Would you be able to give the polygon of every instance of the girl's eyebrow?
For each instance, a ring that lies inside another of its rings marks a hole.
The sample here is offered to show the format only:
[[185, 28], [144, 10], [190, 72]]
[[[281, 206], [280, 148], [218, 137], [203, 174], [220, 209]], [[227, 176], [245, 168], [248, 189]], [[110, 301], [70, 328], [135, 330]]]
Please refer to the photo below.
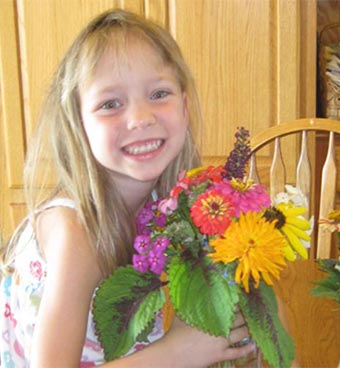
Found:
[[92, 84], [86, 88], [83, 89], [83, 94], [85, 94], [91, 96], [102, 95], [106, 95], [111, 94], [117, 91], [121, 88], [122, 88], [121, 84], [115, 83], [107, 84], [107, 83], [104, 85], [94, 85]]
[[114, 92], [120, 88], [120, 86], [118, 85], [111, 85], [101, 88], [94, 88], [94, 93], [107, 94], [113, 93]]
[[[102, 86], [97, 86], [89, 89], [93, 91], [91, 91], [91, 94], [108, 94], [113, 93], [117, 91], [122, 88], [123, 88], [123, 84], [119, 83], [115, 84], [114, 83], [109, 85], [101, 87]], [[175, 84], [177, 81], [175, 77], [165, 76], [161, 75], [163, 76], [158, 76], [154, 78], [150, 78], [147, 83], [153, 84], [165, 82]]]

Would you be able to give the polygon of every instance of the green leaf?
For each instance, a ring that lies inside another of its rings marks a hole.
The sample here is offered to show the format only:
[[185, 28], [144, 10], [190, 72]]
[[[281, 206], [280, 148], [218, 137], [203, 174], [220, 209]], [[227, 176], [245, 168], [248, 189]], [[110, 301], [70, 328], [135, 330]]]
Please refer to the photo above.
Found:
[[311, 290], [312, 295], [318, 297], [325, 297], [333, 299], [339, 303], [340, 303], [340, 272], [338, 268], [340, 264], [339, 260], [331, 259], [321, 259], [316, 261], [320, 266], [321, 270], [326, 273], [327, 273], [327, 277], [323, 279], [312, 282], [317, 286]]
[[136, 270], [131, 265], [126, 267], [117, 269], [110, 277], [103, 281], [96, 292], [93, 305], [93, 312], [97, 335], [104, 350], [106, 360], [108, 361], [126, 354], [136, 341], [150, 325], [154, 318], [156, 312], [160, 310], [165, 300], [164, 292], [161, 288], [162, 284], [158, 277], [151, 273], [142, 274]]
[[171, 224], [167, 226], [166, 232], [167, 236], [171, 239], [171, 244], [181, 245], [184, 243], [192, 243], [195, 239], [196, 235], [192, 228], [191, 224], [186, 221], [180, 220], [176, 221], [178, 222], [171, 223]]
[[265, 359], [270, 365], [276, 368], [281, 368], [290, 367], [294, 358], [295, 350], [293, 341], [282, 324], [278, 316], [278, 308], [275, 294], [272, 288], [261, 281], [258, 289], [252, 287], [249, 293], [243, 291], [240, 295], [240, 304], [241, 310], [246, 320], [252, 337], [256, 342], [260, 349]]
[[141, 334], [147, 337], [149, 333], [144, 333], [144, 330], [147, 330], [150, 334], [150, 326], [152, 326], [152, 322], [154, 321], [155, 313], [160, 310], [165, 301], [164, 293], [160, 290], [149, 292], [144, 299], [140, 304], [136, 312], [130, 321], [128, 326], [128, 330], [122, 333], [117, 344], [116, 350], [117, 352], [115, 358], [122, 355], [129, 351], [136, 341], [141, 341], [140, 338]]
[[229, 283], [227, 279], [210, 263], [204, 265], [203, 260], [188, 262], [178, 259], [173, 259], [168, 269], [169, 291], [170, 297], [179, 318], [183, 319], [186, 323], [212, 335], [219, 336], [228, 336], [232, 324], [235, 317], [236, 304], [238, 303], [237, 286]]

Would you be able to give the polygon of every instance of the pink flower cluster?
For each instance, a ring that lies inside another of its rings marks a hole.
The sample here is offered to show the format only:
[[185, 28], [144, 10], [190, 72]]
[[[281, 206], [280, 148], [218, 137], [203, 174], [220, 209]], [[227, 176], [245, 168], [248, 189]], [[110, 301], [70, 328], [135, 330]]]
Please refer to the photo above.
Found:
[[165, 249], [169, 246], [170, 242], [168, 238], [164, 237], [158, 237], [155, 241], [151, 241], [150, 235], [140, 235], [135, 238], [134, 247], [138, 254], [133, 254], [133, 266], [138, 272], [145, 273], [150, 270], [152, 272], [158, 275], [162, 273], [166, 262]]

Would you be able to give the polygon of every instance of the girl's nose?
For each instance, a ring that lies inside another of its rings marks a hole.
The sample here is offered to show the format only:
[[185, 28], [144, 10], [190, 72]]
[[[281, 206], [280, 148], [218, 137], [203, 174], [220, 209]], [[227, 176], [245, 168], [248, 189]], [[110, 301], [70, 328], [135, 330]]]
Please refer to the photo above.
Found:
[[156, 119], [153, 113], [151, 108], [146, 104], [140, 103], [135, 103], [130, 106], [128, 110], [127, 119], [127, 126], [129, 130], [136, 129], [143, 129], [148, 127], [156, 123]]

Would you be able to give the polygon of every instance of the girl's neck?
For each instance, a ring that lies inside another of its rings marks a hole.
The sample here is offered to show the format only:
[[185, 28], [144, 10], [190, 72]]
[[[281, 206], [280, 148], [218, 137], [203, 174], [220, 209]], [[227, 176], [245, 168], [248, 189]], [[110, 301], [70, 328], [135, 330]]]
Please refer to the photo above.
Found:
[[115, 178], [115, 185], [118, 190], [122, 196], [131, 213], [137, 215], [138, 211], [142, 208], [146, 201], [150, 199], [151, 193], [155, 186], [156, 182], [142, 182], [134, 180], [124, 180], [121, 182]]

